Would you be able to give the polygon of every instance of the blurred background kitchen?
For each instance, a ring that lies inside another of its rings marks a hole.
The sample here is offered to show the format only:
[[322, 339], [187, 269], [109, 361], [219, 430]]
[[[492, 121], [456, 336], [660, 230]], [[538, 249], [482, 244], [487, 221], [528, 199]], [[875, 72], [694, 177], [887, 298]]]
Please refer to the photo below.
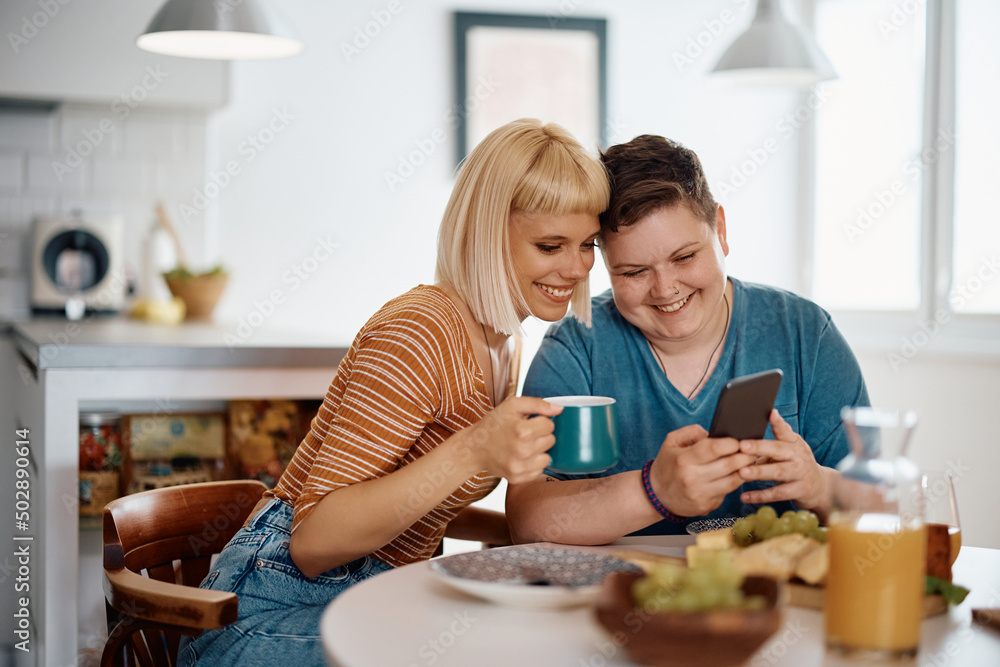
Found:
[[[107, 309], [124, 318], [138, 300], [167, 295], [158, 273], [177, 264], [176, 245], [157, 230], [157, 202], [176, 231], [187, 266], [196, 273], [221, 266], [230, 278], [211, 317], [220, 345], [247, 345], [263, 332], [290, 331], [344, 347], [380, 304], [419, 283], [432, 283], [437, 231], [459, 157], [458, 127], [493, 96], [493, 109], [528, 95], [519, 87], [534, 82], [565, 83], [559, 59], [523, 80], [473, 79], [462, 100], [456, 94], [455, 12], [531, 15], [556, 32], [578, 19], [602, 19], [606, 28], [605, 98], [600, 125], [577, 136], [595, 150], [646, 133], [663, 134], [697, 151], [728, 217], [731, 275], [786, 288], [812, 298], [831, 311], [861, 360], [874, 404], [915, 409], [921, 417], [911, 454], [922, 467], [954, 471], [965, 544], [998, 548], [996, 473], [1000, 468], [1000, 226], [990, 197], [998, 186], [1000, 48], [988, 29], [1000, 22], [1000, 6], [992, 0], [794, 0], [766, 4], [814, 38], [837, 75], [811, 85], [740, 85], [710, 71], [750, 24], [757, 4], [750, 0], [513, 0], [501, 3], [478, 0], [369, 0], [347, 3], [289, 0], [271, 4], [306, 46], [298, 56], [264, 60], [199, 60], [149, 53], [134, 45], [162, 0], [5, 0], [0, 12], [0, 300], [0, 319], [20, 323], [45, 312], [66, 318], [66, 289], [53, 297], [38, 287], [57, 267], [44, 248], [71, 215], [93, 233], [118, 284], [107, 286]], [[83, 280], [96, 269], [83, 251], [64, 280]], [[545, 327], [528, 321], [526, 351], [529, 357]], [[591, 277], [594, 294], [610, 285], [599, 261]], [[502, 509], [502, 495], [494, 494], [485, 503]]]

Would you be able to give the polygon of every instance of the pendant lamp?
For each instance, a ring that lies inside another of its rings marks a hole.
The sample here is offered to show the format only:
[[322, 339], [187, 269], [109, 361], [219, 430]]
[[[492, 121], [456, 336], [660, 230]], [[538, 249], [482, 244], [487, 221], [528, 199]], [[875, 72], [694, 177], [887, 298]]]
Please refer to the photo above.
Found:
[[144, 33], [137, 38], [136, 45], [145, 50], [166, 55], [210, 59], [259, 59], [282, 58], [298, 54], [304, 47], [292, 29], [282, 21], [265, 0], [168, 0], [155, 15]]
[[779, 0], [758, 0], [755, 15], [748, 29], [731, 44], [711, 71], [714, 80], [737, 84], [799, 88], [811, 87], [822, 81], [838, 78], [832, 64], [813, 39], [801, 26], [791, 23], [783, 13]]

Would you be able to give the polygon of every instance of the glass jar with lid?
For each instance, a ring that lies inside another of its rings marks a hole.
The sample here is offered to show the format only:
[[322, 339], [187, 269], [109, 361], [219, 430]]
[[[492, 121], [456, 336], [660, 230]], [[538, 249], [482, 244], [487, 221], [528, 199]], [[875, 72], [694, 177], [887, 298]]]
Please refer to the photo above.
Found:
[[80, 515], [101, 515], [105, 504], [121, 496], [119, 469], [122, 463], [121, 415], [114, 412], [81, 412], [79, 422], [79, 480], [78, 489], [79, 511]]

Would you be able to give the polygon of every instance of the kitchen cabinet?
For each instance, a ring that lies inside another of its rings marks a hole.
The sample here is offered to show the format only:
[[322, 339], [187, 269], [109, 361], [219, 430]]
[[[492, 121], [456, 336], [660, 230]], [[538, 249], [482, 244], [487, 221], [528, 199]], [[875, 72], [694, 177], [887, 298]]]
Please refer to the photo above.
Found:
[[[27, 530], [15, 529], [11, 510], [0, 522], [4, 534], [31, 538], [30, 544], [30, 653], [13, 650], [15, 665], [76, 665], [79, 649], [99, 647], [103, 619], [80, 615], [77, 609], [98, 603], [100, 593], [99, 530], [81, 530], [76, 503], [78, 480], [78, 424], [80, 411], [107, 409], [114, 406], [152, 406], [165, 413], [188, 410], [196, 402], [283, 397], [293, 399], [322, 398], [346, 349], [317, 338], [259, 330], [242, 344], [227, 344], [225, 327], [208, 324], [186, 324], [176, 327], [151, 325], [117, 318], [75, 324], [56, 318], [13, 324], [4, 348], [7, 357], [0, 368], [13, 377], [3, 377], [9, 400], [3, 446], [12, 462], [16, 430], [27, 430], [31, 464], [30, 522]], [[6, 598], [0, 608], [11, 609], [18, 602]], [[94, 565], [81, 575], [80, 565], [85, 559]], [[1, 594], [13, 597], [13, 587], [5, 585]], [[0, 641], [16, 639], [12, 628]]]
[[224, 106], [228, 100], [228, 62], [171, 57], [148, 53], [135, 46], [135, 41], [164, 0], [89, 0], [85, 2], [65, 0], [6, 0], [0, 4], [0, 25], [4, 26], [5, 55], [0, 60], [0, 97], [48, 101], [69, 101], [107, 105], [111, 113], [120, 118], [141, 105], [212, 110]]

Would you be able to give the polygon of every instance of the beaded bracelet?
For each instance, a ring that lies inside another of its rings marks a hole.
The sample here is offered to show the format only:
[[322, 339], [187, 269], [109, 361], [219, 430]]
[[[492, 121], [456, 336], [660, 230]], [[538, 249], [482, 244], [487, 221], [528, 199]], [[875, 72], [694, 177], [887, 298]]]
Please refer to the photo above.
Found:
[[647, 497], [653, 506], [661, 516], [670, 521], [677, 522], [682, 522], [686, 521], [686, 517], [682, 517], [674, 514], [667, 509], [656, 495], [653, 489], [650, 478], [650, 470], [653, 463], [653, 459], [649, 459], [644, 465], [642, 469], [642, 482]]

